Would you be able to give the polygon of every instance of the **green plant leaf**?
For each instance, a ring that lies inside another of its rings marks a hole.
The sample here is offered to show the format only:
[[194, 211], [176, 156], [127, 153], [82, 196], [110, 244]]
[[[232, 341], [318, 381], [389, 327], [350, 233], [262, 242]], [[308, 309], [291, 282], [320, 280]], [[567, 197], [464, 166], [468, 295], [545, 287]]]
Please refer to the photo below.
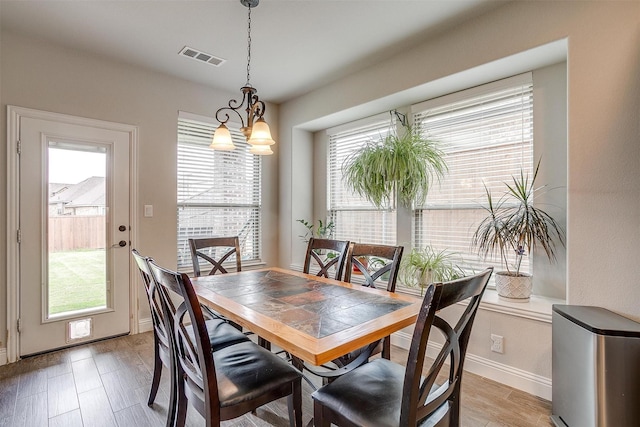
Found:
[[464, 270], [457, 264], [462, 261], [458, 253], [445, 250], [439, 251], [430, 246], [422, 248], [414, 248], [407, 257], [403, 258], [400, 269], [399, 278], [401, 282], [410, 287], [423, 286], [420, 282], [420, 277], [426, 272], [430, 272], [431, 283], [438, 282], [445, 282], [466, 276]]
[[410, 208], [414, 205], [421, 205], [425, 202], [429, 189], [433, 183], [443, 177], [447, 169], [443, 151], [438, 146], [437, 142], [425, 138], [421, 132], [413, 128], [409, 128], [400, 135], [392, 133], [381, 139], [369, 142], [365, 147], [352, 153], [345, 161], [342, 168], [345, 182], [354, 192], [368, 200], [378, 208], [393, 206], [396, 193], [399, 201], [402, 205]]
[[[541, 247], [550, 261], [555, 261], [556, 242], [561, 245], [565, 246], [565, 237], [564, 230], [547, 212], [533, 205], [536, 194], [540, 193], [545, 187], [535, 187], [540, 165], [539, 159], [531, 180], [522, 170], [518, 176], [512, 176], [512, 183], [505, 183], [506, 189], [504, 194], [496, 205], [490, 192], [485, 185], [488, 205], [485, 209], [488, 214], [477, 227], [471, 243], [478, 248], [478, 253], [486, 257], [490, 255], [499, 255], [508, 272], [519, 275], [520, 260], [524, 249], [532, 255], [536, 247]], [[510, 251], [515, 251], [518, 255], [514, 272], [507, 261]]]

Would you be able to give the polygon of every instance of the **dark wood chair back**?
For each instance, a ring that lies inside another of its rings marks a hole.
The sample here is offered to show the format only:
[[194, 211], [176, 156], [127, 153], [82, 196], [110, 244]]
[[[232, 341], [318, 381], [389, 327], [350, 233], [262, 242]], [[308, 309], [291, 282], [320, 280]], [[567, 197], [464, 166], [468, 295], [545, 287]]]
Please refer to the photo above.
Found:
[[[388, 292], [395, 292], [397, 278], [404, 247], [384, 245], [352, 243], [350, 248], [343, 281], [350, 282], [358, 276], [364, 279], [363, 286], [376, 288], [376, 281], [381, 278]], [[380, 345], [374, 347], [370, 345], [352, 354], [343, 356], [335, 361], [338, 366], [345, 366], [350, 363], [364, 351], [369, 351], [371, 356], [382, 352], [382, 358], [390, 359], [391, 346], [389, 335], [380, 341]]]
[[213, 275], [217, 273], [228, 273], [222, 264], [235, 254], [236, 267], [236, 271], [241, 271], [241, 256], [239, 239], [236, 235], [231, 237], [218, 237], [192, 238], [188, 239], [191, 254], [194, 276], [198, 277], [202, 275], [200, 264], [202, 259], [211, 265], [211, 270], [205, 275]]
[[146, 293], [147, 298], [150, 306], [150, 310], [154, 331], [154, 335], [157, 336], [160, 343], [165, 350], [168, 350], [170, 347], [169, 343], [170, 339], [169, 331], [166, 325], [162, 308], [160, 296], [157, 286], [151, 275], [148, 263], [152, 258], [142, 256], [136, 249], [132, 249], [132, 254], [137, 265]]
[[[433, 302], [430, 307], [423, 306], [416, 323], [406, 365], [400, 421], [400, 425], [416, 425], [418, 421], [430, 416], [438, 410], [448, 409], [447, 417], [451, 426], [459, 426], [460, 396], [464, 362], [472, 327], [481, 299], [494, 268], [488, 268], [481, 273], [444, 283], [433, 285]], [[431, 365], [423, 381], [421, 375], [424, 367], [427, 343], [432, 327], [440, 331], [445, 337], [445, 343]], [[435, 313], [445, 308], [468, 299], [468, 304], [463, 312], [454, 323], [449, 323]], [[438, 377], [444, 370], [446, 361], [449, 361], [447, 380], [439, 386], [435, 386]]]
[[352, 243], [346, 265], [344, 277], [344, 281], [348, 282], [352, 282], [352, 277], [362, 277], [366, 283], [362, 285], [375, 288], [377, 279], [382, 279], [385, 284], [386, 291], [395, 292], [397, 278], [404, 247], [402, 246], [395, 246], [371, 244]]
[[[493, 269], [489, 268], [479, 274], [444, 283], [432, 284], [426, 290], [422, 306], [418, 315], [405, 367], [383, 358], [375, 359], [338, 378], [313, 393], [315, 426], [326, 427], [333, 425], [353, 427], [364, 425], [379, 425], [401, 427], [414, 427], [419, 425], [460, 427], [460, 393], [464, 362], [472, 326], [482, 297]], [[427, 344], [432, 330], [438, 330], [445, 336], [445, 342], [441, 350], [432, 363], [425, 360]], [[451, 323], [436, 314], [441, 310], [462, 301], [469, 301], [462, 314]]]
[[[178, 372], [178, 377], [197, 385], [201, 392], [206, 392], [210, 399], [217, 401], [217, 387], [209, 387], [217, 383], [215, 368], [212, 357], [205, 357], [213, 352], [207, 334], [207, 330], [203, 314], [192, 286], [187, 289], [184, 282], [189, 280], [187, 276], [161, 267], [150, 260], [149, 267], [160, 288], [165, 316], [171, 320], [171, 330], [175, 361], [174, 368]], [[184, 420], [186, 416], [186, 402], [181, 397], [178, 406], [177, 424], [184, 425]], [[185, 389], [184, 382], [179, 380], [177, 385], [179, 397], [188, 395], [189, 386]], [[177, 308], [173, 303], [174, 294], [180, 296], [181, 301]], [[219, 420], [219, 413], [210, 415]], [[187, 328], [190, 323], [193, 328]], [[188, 331], [192, 332], [191, 336]]]
[[171, 357], [170, 330], [166, 323], [162, 306], [161, 296], [158, 292], [158, 288], [151, 274], [148, 262], [152, 259], [142, 256], [136, 249], [132, 249], [131, 253], [137, 265], [142, 280], [149, 305], [154, 334], [154, 368], [152, 384], [148, 402], [150, 406], [155, 400], [161, 376], [162, 368], [162, 363], [171, 370]]
[[[338, 280], [342, 280], [343, 271], [347, 258], [348, 251], [350, 246], [350, 242], [346, 241], [327, 239], [319, 239], [311, 237], [308, 243], [303, 272], [309, 273], [311, 268], [312, 262], [316, 264], [320, 269], [316, 275], [321, 277], [332, 278]], [[335, 273], [333, 277], [329, 277], [329, 270], [335, 266]]]
[[[176, 364], [177, 377], [184, 380], [178, 382], [178, 395], [187, 397], [178, 401], [175, 426], [184, 427], [187, 401], [204, 417], [207, 426], [219, 426], [221, 421], [231, 419], [252, 411], [266, 403], [286, 396], [290, 397], [290, 417], [297, 427], [301, 425], [301, 374], [283, 360], [248, 340], [213, 349], [204, 315], [196, 293], [188, 276], [162, 267], [150, 260], [149, 267], [153, 277], [160, 287], [165, 317], [172, 320], [172, 342]], [[171, 302], [174, 293], [183, 299], [176, 308]], [[273, 381], [275, 376], [279, 382]]]

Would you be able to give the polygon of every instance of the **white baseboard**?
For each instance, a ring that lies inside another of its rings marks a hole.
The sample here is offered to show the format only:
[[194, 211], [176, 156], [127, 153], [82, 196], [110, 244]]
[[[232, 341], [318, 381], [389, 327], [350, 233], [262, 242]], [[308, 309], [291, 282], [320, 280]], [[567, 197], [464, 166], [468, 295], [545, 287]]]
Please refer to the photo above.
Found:
[[[547, 400], [551, 400], [552, 392], [551, 379], [526, 371], [488, 359], [467, 353], [465, 361], [465, 370], [481, 376], [542, 398]], [[411, 341], [411, 336], [404, 332], [397, 332], [392, 335], [391, 343], [405, 349], [409, 348]], [[433, 358], [437, 355], [441, 348], [441, 345], [435, 343], [429, 342], [427, 346], [427, 356]]]
[[0, 348], [0, 366], [7, 364], [7, 352], [6, 348]]
[[142, 333], [146, 332], [153, 331], [153, 327], [152, 318], [148, 317], [150, 318], [147, 318], [139, 319], [138, 326], [138, 333]]

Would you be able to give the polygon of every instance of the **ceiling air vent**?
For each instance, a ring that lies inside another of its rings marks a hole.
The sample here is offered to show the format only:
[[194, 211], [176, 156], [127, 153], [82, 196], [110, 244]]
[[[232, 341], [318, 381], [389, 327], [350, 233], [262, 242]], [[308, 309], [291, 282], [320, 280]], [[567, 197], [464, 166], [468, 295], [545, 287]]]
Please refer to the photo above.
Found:
[[198, 50], [187, 46], [185, 46], [178, 54], [198, 61], [207, 63], [215, 66], [219, 66], [226, 61], [221, 58], [216, 57], [212, 55]]

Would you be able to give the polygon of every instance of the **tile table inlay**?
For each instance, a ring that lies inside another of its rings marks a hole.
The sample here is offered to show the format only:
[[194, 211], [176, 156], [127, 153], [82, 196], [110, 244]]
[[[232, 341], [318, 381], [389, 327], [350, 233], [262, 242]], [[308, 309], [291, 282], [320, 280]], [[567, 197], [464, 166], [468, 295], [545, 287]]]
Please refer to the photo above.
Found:
[[341, 355], [351, 348], [355, 349], [381, 338], [414, 322], [420, 305], [420, 300], [406, 295], [395, 294], [297, 272], [274, 268], [194, 278], [192, 281], [201, 301], [235, 321], [302, 358], [317, 365], [331, 359], [333, 353]]
[[387, 297], [373, 295], [358, 289], [350, 289], [273, 271], [254, 271], [243, 273], [243, 280], [240, 284], [234, 276], [219, 275], [201, 286], [235, 301], [316, 338], [320, 338], [387, 314], [410, 304], [404, 301], [391, 300]]

